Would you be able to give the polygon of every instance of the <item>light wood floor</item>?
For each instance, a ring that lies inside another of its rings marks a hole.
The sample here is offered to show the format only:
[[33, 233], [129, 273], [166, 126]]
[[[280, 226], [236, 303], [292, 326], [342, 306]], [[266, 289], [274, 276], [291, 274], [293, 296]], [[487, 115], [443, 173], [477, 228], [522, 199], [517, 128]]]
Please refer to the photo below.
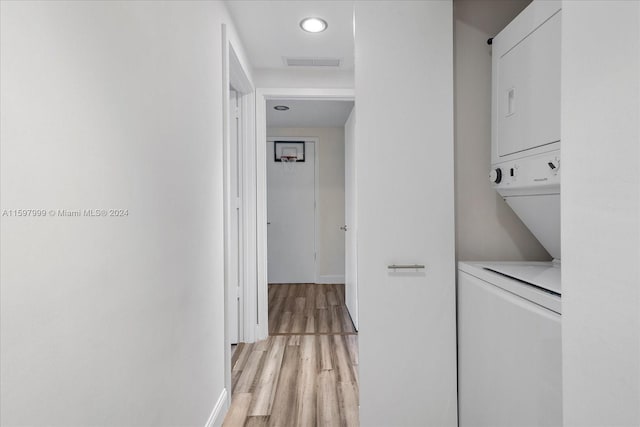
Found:
[[358, 426], [358, 351], [357, 336], [344, 302], [344, 285], [295, 284], [291, 285], [269, 285], [269, 321], [270, 337], [266, 340], [252, 344], [239, 344], [232, 358], [232, 376], [233, 398], [231, 407], [222, 426], [228, 427], [245, 426]]

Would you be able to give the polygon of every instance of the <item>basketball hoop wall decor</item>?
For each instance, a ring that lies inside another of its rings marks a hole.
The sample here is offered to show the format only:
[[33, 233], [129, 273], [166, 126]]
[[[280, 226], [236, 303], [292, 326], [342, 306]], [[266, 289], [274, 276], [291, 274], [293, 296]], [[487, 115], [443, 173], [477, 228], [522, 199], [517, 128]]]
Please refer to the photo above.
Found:
[[285, 162], [289, 163], [298, 162], [305, 162], [305, 141], [274, 141], [274, 162]]

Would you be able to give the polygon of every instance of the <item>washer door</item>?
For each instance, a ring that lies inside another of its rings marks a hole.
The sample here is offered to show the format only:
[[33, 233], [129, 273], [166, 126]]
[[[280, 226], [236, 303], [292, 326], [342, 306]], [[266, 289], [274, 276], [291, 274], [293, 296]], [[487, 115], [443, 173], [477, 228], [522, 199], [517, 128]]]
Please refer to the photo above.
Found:
[[538, 426], [561, 426], [562, 420], [561, 319], [558, 314], [459, 270], [458, 285], [458, 294], [459, 420], [459, 426], [489, 427]]

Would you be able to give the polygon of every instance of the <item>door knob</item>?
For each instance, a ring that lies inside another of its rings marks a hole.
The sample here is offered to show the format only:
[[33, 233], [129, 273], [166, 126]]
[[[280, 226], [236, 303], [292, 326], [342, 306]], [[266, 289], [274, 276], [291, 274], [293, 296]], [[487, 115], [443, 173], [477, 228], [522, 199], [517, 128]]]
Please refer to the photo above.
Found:
[[342, 229], [340, 230], [347, 231], [347, 225], [345, 225], [338, 228]]

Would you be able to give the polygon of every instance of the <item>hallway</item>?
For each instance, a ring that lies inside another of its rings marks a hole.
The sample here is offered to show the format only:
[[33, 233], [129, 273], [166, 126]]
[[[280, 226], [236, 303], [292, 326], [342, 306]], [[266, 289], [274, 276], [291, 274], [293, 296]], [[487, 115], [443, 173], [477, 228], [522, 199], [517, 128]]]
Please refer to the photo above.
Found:
[[239, 344], [232, 358], [232, 376], [233, 400], [223, 425], [228, 427], [249, 426], [358, 426], [358, 349], [357, 336], [344, 302], [344, 285], [320, 285], [314, 284], [284, 285], [269, 285], [269, 315], [270, 335], [268, 339], [254, 344]]

